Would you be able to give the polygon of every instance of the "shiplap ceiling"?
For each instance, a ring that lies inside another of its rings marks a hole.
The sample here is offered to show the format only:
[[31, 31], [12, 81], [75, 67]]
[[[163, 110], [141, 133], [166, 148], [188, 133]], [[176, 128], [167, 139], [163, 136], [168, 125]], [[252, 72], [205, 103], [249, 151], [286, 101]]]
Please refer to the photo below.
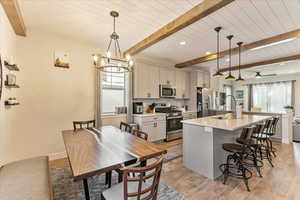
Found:
[[[39, 29], [52, 32], [71, 37], [89, 41], [105, 49], [112, 29], [112, 20], [108, 13], [112, 10], [119, 11], [120, 15], [117, 21], [117, 31], [120, 35], [121, 49], [125, 50], [137, 43], [161, 27], [201, 2], [201, 0], [19, 0], [26, 27], [29, 29]], [[236, 42], [241, 41], [245, 43], [249, 43], [300, 28], [300, 0], [237, 0], [232, 3], [201, 20], [176, 33], [139, 53], [140, 55], [164, 59], [168, 60], [174, 64], [205, 55], [207, 51], [211, 52], [215, 52], [216, 48], [216, 35], [213, 29], [217, 26], [222, 26], [221, 37], [221, 50], [228, 49], [228, 41], [224, 38], [231, 33], [235, 36], [232, 41], [233, 46], [236, 46]], [[294, 41], [258, 50], [243, 52], [242, 57], [242, 63], [250, 63], [269, 59], [297, 54], [300, 52], [300, 38], [294, 39]], [[285, 73], [292, 68], [300, 68], [298, 60], [294, 62], [283, 65], [274, 65], [274, 69], [279, 70], [278, 74]], [[193, 68], [199, 67], [211, 70], [215, 69], [216, 61], [209, 61], [211, 62], [202, 63]], [[221, 67], [227, 67], [226, 57], [221, 59]], [[232, 65], [237, 65], [237, 55], [232, 56]], [[182, 46], [178, 43], [185, 41], [186, 45]], [[272, 69], [273, 67], [268, 66], [264, 69]]]

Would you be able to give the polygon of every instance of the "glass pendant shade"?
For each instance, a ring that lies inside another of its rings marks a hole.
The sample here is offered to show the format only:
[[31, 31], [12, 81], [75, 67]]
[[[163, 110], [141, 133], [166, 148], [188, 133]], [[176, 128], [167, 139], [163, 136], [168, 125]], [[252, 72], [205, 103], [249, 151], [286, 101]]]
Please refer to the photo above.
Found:
[[230, 71], [229, 75], [224, 79], [227, 80], [235, 80], [235, 79], [234, 75], [233, 77]]
[[[113, 32], [110, 36], [110, 39], [108, 47], [105, 55], [97, 54], [93, 54], [93, 59], [95, 67], [101, 71], [105, 72], [114, 73], [123, 73], [132, 71], [133, 61], [128, 53], [125, 58], [121, 52], [119, 42], [119, 35], [116, 33], [115, 28], [115, 20], [119, 15], [119, 13], [115, 11], [111, 11], [110, 14], [113, 18]], [[112, 53], [111, 54], [110, 47], [114, 45], [114, 52]]]
[[241, 76], [240, 74], [238, 78], [239, 79], [234, 80], [237, 82], [241, 82], [245, 81]]
[[217, 73], [213, 74], [213, 77], [216, 78], [220, 78], [224, 76], [221, 72], [215, 72]]

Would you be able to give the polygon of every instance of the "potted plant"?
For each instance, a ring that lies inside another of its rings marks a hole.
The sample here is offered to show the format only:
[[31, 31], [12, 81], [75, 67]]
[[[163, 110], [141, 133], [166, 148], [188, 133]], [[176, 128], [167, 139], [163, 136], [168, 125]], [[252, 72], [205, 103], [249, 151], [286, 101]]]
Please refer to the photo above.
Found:
[[294, 111], [294, 106], [288, 105], [283, 107], [285, 108], [283, 109], [285, 109], [287, 113], [290, 113]]

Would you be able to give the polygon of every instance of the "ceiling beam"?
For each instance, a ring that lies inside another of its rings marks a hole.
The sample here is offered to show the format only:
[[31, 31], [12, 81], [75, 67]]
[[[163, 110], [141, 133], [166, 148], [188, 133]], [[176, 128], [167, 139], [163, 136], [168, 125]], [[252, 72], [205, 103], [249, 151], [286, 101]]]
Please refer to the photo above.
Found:
[[26, 36], [26, 30], [25, 26], [21, 13], [18, 2], [17, 0], [0, 0], [0, 1], [7, 16], [15, 33], [20, 36]]
[[[289, 61], [298, 60], [300, 60], [300, 54], [296, 55], [290, 56], [278, 58], [262, 61], [241, 65], [241, 69], [246, 69], [250, 68], [264, 65], [268, 65], [278, 63]], [[234, 66], [230, 68], [229, 67], [220, 69], [219, 72], [225, 72], [230, 70], [231, 68], [231, 71], [234, 71], [239, 69], [239, 66]]]
[[190, 10], [185, 13], [169, 23], [153, 33], [149, 36], [143, 40], [139, 42], [124, 52], [124, 54], [127, 54], [134, 55], [143, 50], [162, 40], [167, 37], [203, 18], [234, 1], [235, 0], [204, 0], [203, 2], [197, 5]]
[[[288, 39], [293, 38], [300, 36], [300, 29], [297, 29], [292, 31], [281, 34], [251, 43], [243, 45], [241, 48], [241, 51], [244, 51], [252, 49], [258, 47], [262, 46], [281, 41]], [[180, 68], [188, 67], [193, 65], [205, 62], [211, 61], [216, 59], [217, 57], [216, 53], [214, 53], [214, 54], [197, 58], [180, 63], [176, 64], [175, 67]], [[220, 58], [225, 56], [229, 54], [229, 50], [225, 50], [225, 51], [220, 52], [219, 56]], [[231, 51], [233, 54], [238, 52], [238, 47], [234, 48]]]

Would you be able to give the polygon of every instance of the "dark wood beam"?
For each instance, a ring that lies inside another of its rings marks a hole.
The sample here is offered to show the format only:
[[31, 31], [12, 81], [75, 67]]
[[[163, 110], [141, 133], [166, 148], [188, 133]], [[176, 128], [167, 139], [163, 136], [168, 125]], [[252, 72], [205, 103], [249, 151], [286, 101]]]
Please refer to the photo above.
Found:
[[[268, 38], [251, 43], [243, 45], [241, 48], [241, 51], [244, 51], [252, 49], [258, 47], [270, 44], [276, 42], [282, 41], [288, 39], [300, 36], [300, 29], [297, 29], [292, 31], [281, 34]], [[214, 53], [214, 54], [197, 58], [180, 63], [176, 64], [175, 67], [180, 68], [188, 67], [193, 65], [205, 62], [211, 61], [216, 59], [217, 57], [216, 53]], [[229, 50], [225, 50], [225, 51], [220, 52], [220, 58], [225, 56], [229, 54]], [[234, 48], [233, 47], [232, 52], [233, 54], [238, 52], [238, 47]]]
[[17, 0], [0, 0], [0, 4], [1, 3], [6, 14], [12, 26], [15, 33], [20, 36], [26, 36], [26, 30], [25, 26], [21, 13], [18, 2]]
[[[264, 65], [268, 65], [278, 63], [289, 61], [296, 60], [300, 60], [300, 54], [298, 55], [296, 55], [284, 57], [278, 58], [262, 61], [241, 65], [241, 69], [246, 69], [250, 68]], [[232, 66], [234, 67], [228, 68], [230, 67], [220, 69], [219, 72], [224, 72], [229, 71], [230, 68], [231, 70], [232, 71], [234, 71], [239, 69], [239, 66]]]
[[160, 41], [169, 36], [201, 19], [220, 9], [225, 6], [234, 1], [235, 0], [204, 0], [204, 1], [185, 13], [169, 23], [153, 33], [149, 36], [143, 40], [139, 42], [124, 52], [124, 54], [127, 54], [134, 55], [143, 50]]

